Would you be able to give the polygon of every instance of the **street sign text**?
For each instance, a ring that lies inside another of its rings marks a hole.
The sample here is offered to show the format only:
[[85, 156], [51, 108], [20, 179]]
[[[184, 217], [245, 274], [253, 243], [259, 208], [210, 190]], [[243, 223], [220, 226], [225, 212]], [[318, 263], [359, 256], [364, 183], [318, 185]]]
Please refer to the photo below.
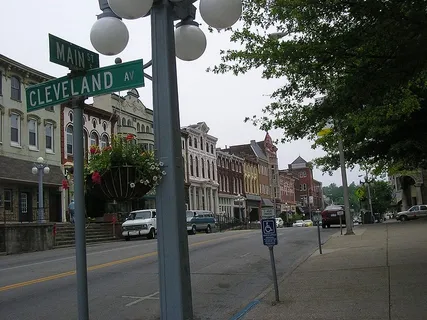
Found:
[[50, 61], [57, 64], [67, 67], [71, 70], [77, 71], [88, 70], [92, 69], [99, 68], [99, 54], [96, 53], [81, 47], [50, 34], [49, 35], [49, 45]]
[[275, 218], [271, 218], [273, 219], [262, 219], [261, 222], [262, 235], [263, 239], [263, 244], [267, 246], [273, 246], [278, 244], [277, 235], [276, 221]]
[[266, 207], [262, 208], [262, 218], [273, 218], [273, 217], [275, 218], [274, 208], [270, 207]]
[[26, 88], [27, 111], [31, 111], [66, 102], [74, 96], [87, 96], [87, 97], [109, 93], [117, 91], [135, 88], [144, 86], [143, 60], [136, 60], [129, 62], [115, 65], [102, 68], [94, 69], [87, 71], [84, 76], [68, 77], [68, 76], [49, 81]]

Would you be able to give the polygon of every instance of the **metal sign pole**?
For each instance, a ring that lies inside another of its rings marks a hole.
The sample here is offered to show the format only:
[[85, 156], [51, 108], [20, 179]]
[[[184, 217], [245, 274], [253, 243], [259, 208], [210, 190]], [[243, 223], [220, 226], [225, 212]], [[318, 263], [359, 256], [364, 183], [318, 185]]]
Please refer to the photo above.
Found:
[[321, 236], [320, 233], [320, 221], [318, 221], [317, 224], [318, 241], [319, 249], [319, 253], [322, 254]]
[[341, 236], [343, 234], [342, 229], [342, 215], [339, 215], [340, 226], [340, 230]]
[[270, 259], [272, 270], [274, 286], [275, 294], [275, 301], [277, 302], [281, 301], [279, 299], [279, 293], [277, 275], [275, 263], [274, 252], [273, 246], [269, 246]]
[[87, 272], [86, 241], [85, 226], [84, 178], [84, 157], [83, 134], [83, 108], [82, 103], [84, 98], [80, 97], [72, 97], [72, 105], [74, 114], [73, 141], [74, 171], [74, 183], [75, 220], [75, 230], [76, 264], [77, 286], [78, 318], [80, 320], [89, 320]]

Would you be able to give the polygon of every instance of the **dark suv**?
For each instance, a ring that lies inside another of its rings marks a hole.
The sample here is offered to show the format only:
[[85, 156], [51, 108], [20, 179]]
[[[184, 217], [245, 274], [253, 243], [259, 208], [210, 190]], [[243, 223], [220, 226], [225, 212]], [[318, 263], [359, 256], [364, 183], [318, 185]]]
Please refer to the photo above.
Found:
[[[321, 212], [322, 218], [322, 228], [326, 228], [327, 226], [329, 229], [331, 225], [336, 224], [340, 225], [340, 221], [338, 212], [340, 212], [344, 213], [344, 206], [340, 205], [330, 205], [332, 206], [328, 206]], [[343, 215], [342, 217], [342, 222], [343, 226], [345, 223], [345, 219]]]

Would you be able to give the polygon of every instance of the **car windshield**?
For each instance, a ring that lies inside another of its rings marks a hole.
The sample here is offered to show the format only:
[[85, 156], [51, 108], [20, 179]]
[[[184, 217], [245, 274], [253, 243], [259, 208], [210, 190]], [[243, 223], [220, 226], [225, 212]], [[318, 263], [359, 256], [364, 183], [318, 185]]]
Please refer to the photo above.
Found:
[[194, 217], [194, 213], [190, 211], [189, 213], [189, 210], [186, 214], [186, 217], [189, 218], [190, 218]]
[[310, 220], [304, 220], [304, 222], [313, 222]]
[[297, 220], [296, 223], [303, 223], [303, 220]]
[[138, 211], [136, 212], [132, 212], [131, 215], [132, 219], [150, 219], [151, 217], [151, 211]]

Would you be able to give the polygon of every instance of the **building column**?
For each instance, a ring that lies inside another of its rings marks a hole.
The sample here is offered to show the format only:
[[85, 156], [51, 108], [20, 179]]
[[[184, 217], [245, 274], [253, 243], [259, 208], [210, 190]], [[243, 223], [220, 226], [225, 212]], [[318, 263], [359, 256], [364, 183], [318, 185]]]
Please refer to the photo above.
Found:
[[215, 205], [214, 203], [215, 212], [213, 213], [218, 214], [219, 212], [219, 199], [218, 190], [214, 190], [214, 199]]
[[210, 210], [213, 212], [215, 212], [214, 201], [213, 195], [214, 191], [213, 188], [210, 188]]
[[193, 199], [191, 209], [193, 210], [197, 210], [197, 206], [196, 201], [197, 200], [196, 195], [196, 186], [194, 186], [192, 187], [193, 191]]
[[207, 208], [208, 201], [207, 197], [208, 199], [207, 194], [207, 188], [205, 187], [203, 187], [203, 194], [204, 202], [202, 202], [203, 206], [203, 208], [201, 209], [206, 210]]
[[417, 183], [419, 184], [415, 184], [416, 191], [416, 195], [417, 205], [423, 204], [421, 185], [421, 184]]

